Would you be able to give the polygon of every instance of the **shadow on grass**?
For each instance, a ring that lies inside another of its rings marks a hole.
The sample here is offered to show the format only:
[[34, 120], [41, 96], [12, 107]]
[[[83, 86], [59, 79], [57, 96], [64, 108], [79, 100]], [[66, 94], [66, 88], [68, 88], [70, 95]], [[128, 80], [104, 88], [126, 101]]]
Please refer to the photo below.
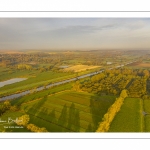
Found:
[[40, 100], [26, 111], [25, 109], [25, 111], [30, 114], [37, 115], [37, 114], [41, 108], [44, 104], [47, 99], [47, 97], [44, 97], [44, 98]]
[[108, 109], [113, 103], [115, 98], [112, 98], [108, 96], [92, 96], [90, 100], [90, 108], [92, 116], [93, 124], [93, 126], [90, 125], [90, 123], [87, 129], [87, 130], [89, 133], [91, 129], [91, 132], [95, 132], [98, 126], [99, 122], [101, 122], [104, 115], [107, 111]]
[[92, 123], [89, 123], [88, 128], [87, 127], [86, 132], [92, 132], [93, 130], [91, 124]]
[[75, 107], [74, 103], [72, 103], [69, 109], [68, 119], [68, 123], [67, 127], [72, 130], [76, 132], [79, 132], [80, 128], [80, 123], [79, 110], [75, 108]]

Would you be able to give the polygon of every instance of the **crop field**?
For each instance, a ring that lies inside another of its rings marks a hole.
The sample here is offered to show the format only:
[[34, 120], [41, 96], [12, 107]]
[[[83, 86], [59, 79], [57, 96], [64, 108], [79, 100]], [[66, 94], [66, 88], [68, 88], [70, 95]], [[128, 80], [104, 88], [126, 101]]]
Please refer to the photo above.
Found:
[[60, 92], [62, 92], [66, 90], [71, 90], [72, 86], [72, 85], [71, 83], [67, 83], [67, 84], [57, 86], [52, 88], [46, 89], [42, 91], [32, 93], [28, 95], [26, 95], [22, 97], [12, 100], [11, 103], [13, 105], [21, 105], [23, 103], [27, 103], [34, 100], [39, 100], [39, 99], [49, 95], [54, 94]]
[[130, 66], [128, 67], [139, 68], [149, 68], [150, 67], [150, 63], [148, 62], [135, 62], [137, 63], [133, 63], [127, 66]]
[[[46, 96], [42, 98], [36, 99], [30, 97], [29, 99], [27, 97], [19, 100], [18, 101], [21, 101], [22, 105], [21, 106], [21, 110], [25, 113], [30, 115], [30, 123], [32, 123], [40, 127], [46, 127], [46, 129], [50, 132], [86, 132], [86, 131], [90, 132], [94, 132], [97, 128], [98, 124], [102, 119], [103, 115], [107, 112], [108, 108], [113, 104], [115, 100], [115, 96], [101, 96], [93, 94], [83, 92], [67, 91], [63, 91], [51, 95], [51, 94]], [[17, 101], [14, 101], [16, 103], [17, 105]], [[28, 99], [29, 101], [25, 101]]]
[[145, 130], [146, 132], [150, 132], [150, 100], [146, 100], [146, 98], [143, 102], [144, 108], [144, 112], [147, 113], [144, 117], [145, 125]]
[[142, 111], [142, 106], [141, 99], [137, 98], [126, 98], [124, 101], [124, 103], [121, 108], [121, 109], [116, 115], [110, 126], [109, 132], [139, 132], [143, 131], [143, 122], [144, 124], [143, 120]]
[[88, 69], [93, 69], [101, 67], [99, 66], [95, 66], [89, 65], [91, 66], [85, 65], [74, 65], [76, 66], [72, 66], [64, 69], [64, 71], [70, 71], [79, 72], [84, 71]]

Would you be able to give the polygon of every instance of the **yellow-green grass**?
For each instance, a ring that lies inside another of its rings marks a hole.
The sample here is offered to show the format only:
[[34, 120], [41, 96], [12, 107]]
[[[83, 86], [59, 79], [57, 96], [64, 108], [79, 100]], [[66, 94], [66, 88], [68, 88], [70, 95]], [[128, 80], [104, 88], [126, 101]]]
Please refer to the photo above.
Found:
[[71, 83], [68, 83], [54, 87], [50, 88], [51, 89], [46, 89], [38, 92], [32, 93], [29, 94], [19, 98], [12, 100], [11, 103], [13, 105], [21, 105], [22, 103], [26, 103], [31, 101], [39, 99], [44, 97], [58, 92], [62, 92], [66, 90], [70, 90], [72, 88], [72, 84]]
[[36, 77], [31, 77], [26, 80], [12, 84], [8, 85], [5, 86], [0, 88], [0, 95], [1, 97], [5, 95], [9, 95], [10, 94], [19, 92], [30, 89], [37, 88], [37, 87], [47, 85], [53, 82], [56, 82], [64, 80], [75, 76], [75, 75], [67, 73], [57, 73], [49, 71], [48, 72], [44, 72], [42, 73], [36, 74]]
[[110, 126], [109, 132], [142, 132], [143, 129], [142, 112], [141, 99], [137, 98], [126, 98], [124, 101], [124, 103], [121, 108], [121, 109], [116, 115]]
[[95, 131], [104, 114], [106, 113], [108, 109], [115, 100], [115, 96], [100, 96], [98, 95], [81, 92], [69, 91], [64, 91], [66, 92], [57, 93], [54, 95], [50, 95], [36, 101], [33, 100], [29, 103], [25, 103], [21, 105], [21, 109], [23, 110], [33, 118], [35, 118], [32, 120], [31, 118], [30, 122], [35, 124], [40, 127], [46, 127], [46, 129], [50, 132], [87, 132], [85, 131], [93, 132]]
[[66, 71], [70, 71], [79, 72], [84, 71], [88, 69], [93, 69], [101, 67], [99, 66], [95, 66], [89, 65], [91, 66], [85, 65], [73, 65], [75, 66], [71, 66], [62, 70]]
[[2, 116], [0, 116], [1, 121], [7, 121], [4, 123], [5, 122], [0, 122], [0, 132], [29, 132], [25, 127], [17, 126], [12, 120], [12, 123], [8, 123], [8, 120], [9, 118], [13, 120], [16, 120], [17, 117], [19, 117], [24, 114], [25, 113], [23, 113], [19, 111], [16, 112], [9, 111], [5, 112]]
[[39, 72], [40, 71], [34, 70], [19, 70], [15, 69], [13, 70], [8, 68], [2, 67], [0, 67], [0, 81], [3, 81], [8, 80], [14, 78], [28, 78], [36, 76]]
[[84, 71], [77, 74], [75, 73], [54, 72], [50, 71], [44, 72], [33, 71], [29, 71], [25, 70], [26, 71], [16, 70], [15, 69], [14, 74], [8, 74], [10, 73], [6, 71], [6, 73], [5, 74], [1, 74], [0, 77], [4, 79], [2, 80], [7, 80], [7, 79], [23, 77], [27, 78], [29, 78], [25, 80], [20, 82], [15, 83], [8, 85], [5, 86], [0, 88], [0, 97], [6, 96], [11, 94], [18, 93], [22, 91], [33, 89], [34, 89], [40, 86], [44, 86], [49, 84], [52, 83], [61, 81], [85, 74], [90, 73], [96, 71], [95, 69], [91, 69], [93, 70]]
[[144, 101], [143, 99], [144, 111], [146, 113], [148, 114], [144, 116], [145, 126], [145, 132], [150, 132], [150, 100], [145, 99]]

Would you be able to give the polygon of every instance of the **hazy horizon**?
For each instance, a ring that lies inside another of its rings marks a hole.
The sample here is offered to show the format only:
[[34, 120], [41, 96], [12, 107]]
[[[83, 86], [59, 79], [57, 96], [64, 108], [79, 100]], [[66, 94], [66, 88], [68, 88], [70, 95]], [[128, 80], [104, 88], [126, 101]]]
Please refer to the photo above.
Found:
[[6, 18], [0, 18], [0, 46], [1, 44], [0, 50], [41, 50], [39, 49], [48, 50], [101, 50], [105, 49], [112, 50], [117, 49], [117, 50], [121, 49], [126, 50], [150, 50], [150, 18]]

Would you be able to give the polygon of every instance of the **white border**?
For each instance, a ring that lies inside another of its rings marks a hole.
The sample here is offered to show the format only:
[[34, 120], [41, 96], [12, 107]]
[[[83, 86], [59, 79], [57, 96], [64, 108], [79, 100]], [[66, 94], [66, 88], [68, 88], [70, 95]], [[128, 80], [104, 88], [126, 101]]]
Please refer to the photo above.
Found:
[[150, 17], [150, 12], [0, 12], [0, 18], [77, 18], [95, 18], [126, 18], [145, 18]]
[[0, 139], [6, 139], [4, 138], [13, 139], [17, 138], [22, 139], [32, 139], [30, 138], [37, 139], [150, 139], [150, 134], [148, 133], [131, 133], [132, 132], [128, 133], [59, 133], [55, 132], [41, 133], [29, 133], [23, 132], [25, 133], [0, 133]]
[[106, 0], [1, 0], [0, 3], [0, 10], [3, 11], [46, 11], [44, 10], [51, 11], [145, 11], [145, 10], [149, 11], [149, 0]]
[[[0, 18], [91, 18], [89, 17], [94, 18], [149, 18], [150, 16], [150, 12], [0, 12]], [[143, 139], [147, 138], [150, 139], [150, 134], [148, 133], [54, 133], [56, 132], [52, 133], [48, 132], [50, 133], [0, 133], [0, 139], [7, 139], [11, 138], [13, 139], [18, 138], [27, 139], [36, 138], [43, 139], [47, 138], [54, 139], [62, 139], [60, 138], [66, 139], [64, 138], [73, 139], [98, 139], [132, 139], [130, 138], [137, 139]]]

